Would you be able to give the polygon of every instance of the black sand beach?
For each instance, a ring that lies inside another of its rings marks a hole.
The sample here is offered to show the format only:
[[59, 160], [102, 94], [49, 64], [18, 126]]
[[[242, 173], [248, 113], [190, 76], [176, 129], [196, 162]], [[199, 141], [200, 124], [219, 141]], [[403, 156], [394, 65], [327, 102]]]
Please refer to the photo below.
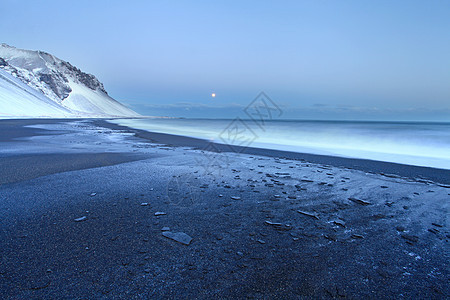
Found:
[[[449, 297], [448, 212], [450, 193], [450, 171], [379, 162], [249, 148], [241, 149], [240, 154], [227, 152], [226, 145], [214, 145], [221, 153], [202, 151], [209, 144], [202, 140], [141, 131], [115, 125], [99, 120], [0, 120], [0, 293], [6, 299], [37, 298], [278, 298], [425, 298], [444, 299]], [[166, 231], [184, 233], [193, 238], [188, 246], [163, 236]], [[212, 161], [226, 162], [219, 168], [210, 169]]]

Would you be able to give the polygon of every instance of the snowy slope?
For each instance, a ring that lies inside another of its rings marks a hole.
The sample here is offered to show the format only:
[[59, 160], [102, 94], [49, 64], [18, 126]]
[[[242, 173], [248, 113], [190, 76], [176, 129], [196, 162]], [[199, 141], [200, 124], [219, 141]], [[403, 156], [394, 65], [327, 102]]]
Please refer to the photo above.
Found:
[[25, 84], [20, 80], [0, 69], [0, 116], [5, 117], [53, 117], [57, 118], [74, 117], [73, 113], [67, 109], [59, 105], [41, 93]]
[[[108, 95], [103, 85], [95, 76], [83, 72], [69, 63], [59, 59], [52, 55], [44, 52], [19, 49], [1, 43], [0, 48], [0, 69], [24, 83], [46, 98], [46, 104], [50, 98], [61, 112], [67, 112], [71, 115], [82, 117], [135, 117], [140, 115], [115, 100]], [[7, 85], [4, 79], [1, 97], [3, 105], [0, 109], [0, 115], [14, 116], [19, 115], [39, 116], [47, 110], [31, 110], [35, 106], [17, 105], [9, 105], [6, 101], [13, 93], [6, 93]], [[15, 103], [21, 99], [14, 98]], [[52, 115], [55, 111], [48, 111]], [[16, 91], [12, 84], [11, 89]]]
[[67, 98], [63, 100], [62, 105], [65, 107], [75, 111], [88, 112], [95, 115], [100, 115], [106, 113], [113, 116], [139, 116], [138, 114], [118, 102], [100, 90], [93, 90], [81, 84], [78, 84], [69, 79], [69, 86], [71, 87], [72, 91]]

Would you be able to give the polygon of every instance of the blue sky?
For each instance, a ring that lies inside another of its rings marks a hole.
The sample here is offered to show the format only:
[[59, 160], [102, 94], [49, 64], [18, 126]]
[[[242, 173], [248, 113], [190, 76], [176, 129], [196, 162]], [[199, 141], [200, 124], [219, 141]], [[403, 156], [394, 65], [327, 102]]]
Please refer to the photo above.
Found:
[[[20, 48], [44, 50], [70, 62], [85, 71], [96, 75], [104, 84], [110, 95], [144, 114], [195, 117], [235, 117], [260, 91], [264, 91], [283, 109], [285, 118], [337, 119], [450, 120], [450, 1], [223, 1], [21, 1], [3, 0], [1, 5], [0, 32], [1, 41]], [[210, 97], [211, 92], [218, 94], [215, 98]]]

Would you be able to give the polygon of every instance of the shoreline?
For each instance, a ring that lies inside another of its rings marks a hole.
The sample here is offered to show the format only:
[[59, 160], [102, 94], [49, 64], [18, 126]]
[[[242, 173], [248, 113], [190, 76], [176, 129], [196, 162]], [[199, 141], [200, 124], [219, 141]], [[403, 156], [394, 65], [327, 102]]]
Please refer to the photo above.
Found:
[[[198, 141], [181, 137], [173, 139], [178, 143], [190, 143], [191, 147], [165, 146], [174, 137], [158, 134], [150, 135], [166, 143], [154, 144], [134, 134], [142, 134], [128, 128], [110, 129], [105, 120], [35, 121], [0, 123], [0, 162], [10, 167], [0, 169], [0, 278], [0, 292], [6, 299], [29, 298], [133, 298], [137, 299], [162, 298], [340, 298], [449, 298], [447, 250], [450, 237], [448, 218], [450, 190], [438, 184], [408, 180], [292, 159], [279, 158], [275, 152], [268, 155], [217, 153], [212, 155], [231, 158], [220, 174], [206, 174], [198, 161], [206, 159], [203, 151], [190, 149], [199, 146]], [[22, 126], [33, 124], [44, 124], [31, 128]], [[181, 242], [170, 237], [184, 236]]]
[[0, 126], [3, 126], [7, 132], [0, 135], [0, 142], [10, 141], [12, 138], [33, 136], [39, 132], [44, 134], [42, 129], [26, 128], [23, 127], [19, 132], [13, 128], [19, 125], [50, 124], [74, 121], [87, 121], [95, 125], [109, 129], [126, 131], [133, 134], [137, 137], [153, 143], [157, 143], [179, 147], [190, 147], [200, 150], [205, 150], [208, 146], [213, 145], [215, 150], [224, 153], [237, 153], [262, 156], [283, 158], [333, 166], [341, 168], [358, 170], [370, 173], [386, 175], [389, 177], [393, 177], [397, 176], [423, 182], [430, 181], [446, 185], [450, 185], [450, 170], [446, 169], [402, 164], [398, 163], [373, 160], [306, 153], [251, 147], [232, 146], [232, 150], [228, 145], [211, 142], [203, 139], [172, 134], [153, 132], [108, 122], [109, 118], [98, 118], [52, 119], [48, 118], [42, 119], [0, 119]]
[[210, 142], [206, 140], [197, 138], [148, 131], [111, 123], [106, 119], [93, 120], [93, 124], [104, 127], [116, 130], [124, 130], [135, 133], [136, 137], [142, 138], [154, 143], [159, 143], [172, 146], [185, 147], [192, 147], [199, 150], [205, 149], [211, 144], [219, 151], [225, 153], [239, 153], [251, 155], [258, 155], [270, 157], [274, 157], [305, 161], [312, 163], [330, 165], [341, 168], [360, 170], [368, 173], [385, 174], [389, 176], [398, 176], [415, 180], [428, 180], [446, 185], [450, 185], [450, 170], [388, 162], [354, 158], [349, 158], [334, 156], [314, 154], [250, 147], [232, 146], [232, 150], [228, 145]]

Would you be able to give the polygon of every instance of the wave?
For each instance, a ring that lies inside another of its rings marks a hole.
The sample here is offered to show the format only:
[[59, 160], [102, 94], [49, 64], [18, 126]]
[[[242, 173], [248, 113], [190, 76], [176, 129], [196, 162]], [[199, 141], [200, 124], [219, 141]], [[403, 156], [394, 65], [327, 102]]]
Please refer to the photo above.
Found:
[[187, 136], [209, 140], [215, 142], [297, 152], [366, 159], [445, 169], [450, 169], [450, 123], [418, 123], [328, 121], [309, 121], [277, 120], [267, 121], [262, 124], [257, 124], [251, 120], [181, 119], [118, 119], [111, 122], [126, 126], [149, 131]]

